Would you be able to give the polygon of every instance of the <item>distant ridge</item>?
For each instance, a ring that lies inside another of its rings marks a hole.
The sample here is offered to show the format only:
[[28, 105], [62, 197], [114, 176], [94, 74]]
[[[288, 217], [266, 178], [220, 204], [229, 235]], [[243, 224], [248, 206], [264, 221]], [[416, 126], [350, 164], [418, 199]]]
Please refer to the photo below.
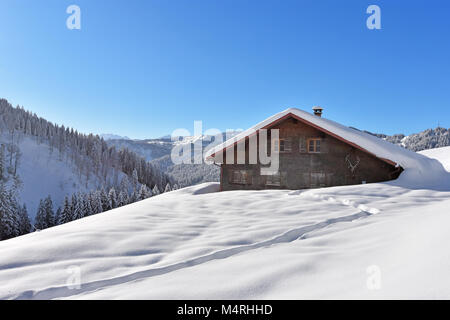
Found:
[[99, 136], [105, 140], [131, 140], [130, 138], [126, 136], [122, 136], [114, 134], [100, 134]]

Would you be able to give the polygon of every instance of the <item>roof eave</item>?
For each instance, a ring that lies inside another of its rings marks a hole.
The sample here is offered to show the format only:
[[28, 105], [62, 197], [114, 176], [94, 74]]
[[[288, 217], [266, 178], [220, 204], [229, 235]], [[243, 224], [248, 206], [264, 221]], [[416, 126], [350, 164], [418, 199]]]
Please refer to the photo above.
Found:
[[291, 112], [290, 112], [275, 120], [261, 128], [256, 130], [255, 132], [250, 135], [246, 136], [239, 140], [235, 142], [231, 145], [220, 150], [205, 158], [214, 162], [214, 157], [215, 159], [216, 154], [223, 152], [225, 150], [235, 146], [240, 142], [254, 134], [258, 134], [261, 129], [268, 129], [281, 122], [291, 117], [295, 119], [313, 127], [320, 131], [325, 133], [343, 142], [356, 148], [377, 158], [393, 166], [397, 167], [398, 165], [397, 163], [391, 160], [385, 158], [379, 157], [374, 154], [366, 149], [348, 140], [343, 138], [336, 134], [313, 123], [303, 118], [302, 118]]

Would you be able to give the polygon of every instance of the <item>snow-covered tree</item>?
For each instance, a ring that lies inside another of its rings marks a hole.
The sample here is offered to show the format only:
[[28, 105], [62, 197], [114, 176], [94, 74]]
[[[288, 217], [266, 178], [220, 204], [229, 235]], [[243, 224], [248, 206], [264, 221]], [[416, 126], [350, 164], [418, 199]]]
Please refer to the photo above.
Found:
[[7, 179], [6, 171], [5, 158], [5, 147], [3, 143], [0, 147], [0, 182], [6, 183]]
[[124, 190], [120, 191], [118, 198], [118, 204], [117, 202], [118, 207], [120, 207], [128, 204], [129, 198], [128, 200], [128, 195], [127, 195]]
[[17, 203], [11, 196], [10, 192], [6, 191], [4, 183], [0, 181], [0, 239], [8, 239], [20, 235], [19, 222], [19, 215]]
[[39, 204], [35, 218], [35, 222], [34, 227], [39, 230], [47, 228], [47, 226], [45, 223], [45, 213], [42, 199], [41, 199]]
[[53, 204], [50, 195], [48, 197], [43, 200], [41, 198], [39, 205], [35, 220], [35, 228], [40, 230], [45, 229], [51, 227], [55, 225], [55, 222], [53, 208]]
[[55, 225], [59, 225], [60, 224], [59, 222], [61, 219], [62, 210], [61, 207], [58, 207], [55, 213], [54, 219], [54, 223]]
[[78, 194], [73, 194], [72, 197], [71, 205], [72, 209], [72, 218], [73, 220], [77, 220], [82, 218], [84, 217], [83, 198]]
[[148, 187], [142, 184], [138, 194], [138, 200], [143, 200], [148, 198], [152, 196], [150, 189], [149, 191]]
[[109, 201], [109, 207], [112, 209], [117, 208], [117, 196], [114, 188], [111, 188], [108, 195]]
[[105, 190], [105, 189], [102, 188], [100, 192], [100, 198], [102, 206], [102, 212], [107, 211], [112, 209], [111, 206], [109, 197]]
[[123, 191], [128, 194], [129, 190], [129, 180], [127, 176], [125, 175], [122, 179], [120, 185], [120, 189], [118, 190]]
[[30, 231], [31, 233], [31, 223], [28, 214], [27, 209], [25, 204], [20, 208], [19, 215], [19, 234], [21, 235], [28, 234]]
[[49, 227], [51, 227], [55, 225], [55, 217], [53, 209], [53, 203], [51, 199], [51, 198], [50, 194], [44, 201], [45, 219], [48, 226]]
[[63, 210], [62, 208], [61, 214], [58, 221], [58, 224], [63, 224], [72, 221], [73, 214], [72, 213], [72, 206], [69, 200], [68, 196], [67, 195], [64, 199]]
[[159, 195], [160, 193], [159, 189], [157, 185], [155, 185], [152, 191], [152, 194], [155, 195]]
[[93, 214], [93, 211], [91, 206], [91, 202], [90, 195], [88, 194], [83, 194], [81, 197], [82, 201], [83, 215], [84, 217], [89, 216]]
[[139, 179], [137, 170], [138, 169], [134, 168], [132, 174], [132, 180], [133, 186], [133, 190], [136, 190], [139, 183]]
[[100, 191], [93, 191], [95, 192], [91, 192], [90, 199], [92, 211], [93, 214], [97, 214], [103, 212], [103, 209], [102, 204]]

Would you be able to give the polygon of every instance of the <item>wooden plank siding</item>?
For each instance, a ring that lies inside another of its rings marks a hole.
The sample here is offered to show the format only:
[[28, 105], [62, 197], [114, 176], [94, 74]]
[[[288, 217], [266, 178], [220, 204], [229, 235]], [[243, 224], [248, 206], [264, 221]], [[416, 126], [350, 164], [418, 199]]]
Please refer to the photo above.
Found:
[[[261, 164], [249, 164], [249, 154], [248, 137], [246, 140], [245, 151], [245, 164], [237, 164], [237, 148], [234, 144], [234, 164], [226, 163], [226, 150], [224, 150], [224, 162], [221, 166], [221, 190], [238, 190], [247, 189], [251, 190], [266, 189], [298, 189], [324, 187], [355, 184], [378, 182], [396, 179], [401, 172], [401, 168], [397, 168], [392, 164], [348, 143], [293, 117], [289, 116], [273, 124], [269, 129], [279, 129], [279, 139], [285, 139], [284, 145], [288, 145], [288, 151], [280, 151], [279, 155], [280, 159], [279, 176], [271, 177], [260, 174]], [[320, 152], [309, 153], [309, 139], [320, 139]], [[270, 133], [268, 134], [268, 151], [273, 149]], [[352, 172], [349, 164], [356, 166]]]

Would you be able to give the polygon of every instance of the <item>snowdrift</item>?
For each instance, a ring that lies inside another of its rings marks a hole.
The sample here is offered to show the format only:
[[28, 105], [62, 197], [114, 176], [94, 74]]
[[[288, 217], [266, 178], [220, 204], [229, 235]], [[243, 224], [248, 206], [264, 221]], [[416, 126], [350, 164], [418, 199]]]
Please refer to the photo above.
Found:
[[419, 152], [421, 154], [426, 156], [430, 158], [436, 159], [441, 162], [441, 163], [447, 171], [450, 171], [450, 146], [446, 147], [439, 148], [426, 150]]
[[379, 183], [306, 190], [274, 190], [218, 192], [218, 183], [208, 183], [162, 194], [143, 201], [42, 231], [0, 242], [0, 299], [201, 299], [356, 298], [423, 299], [450, 298], [450, 254], [445, 244], [450, 243], [449, 224], [450, 190], [416, 189], [389, 183]]

